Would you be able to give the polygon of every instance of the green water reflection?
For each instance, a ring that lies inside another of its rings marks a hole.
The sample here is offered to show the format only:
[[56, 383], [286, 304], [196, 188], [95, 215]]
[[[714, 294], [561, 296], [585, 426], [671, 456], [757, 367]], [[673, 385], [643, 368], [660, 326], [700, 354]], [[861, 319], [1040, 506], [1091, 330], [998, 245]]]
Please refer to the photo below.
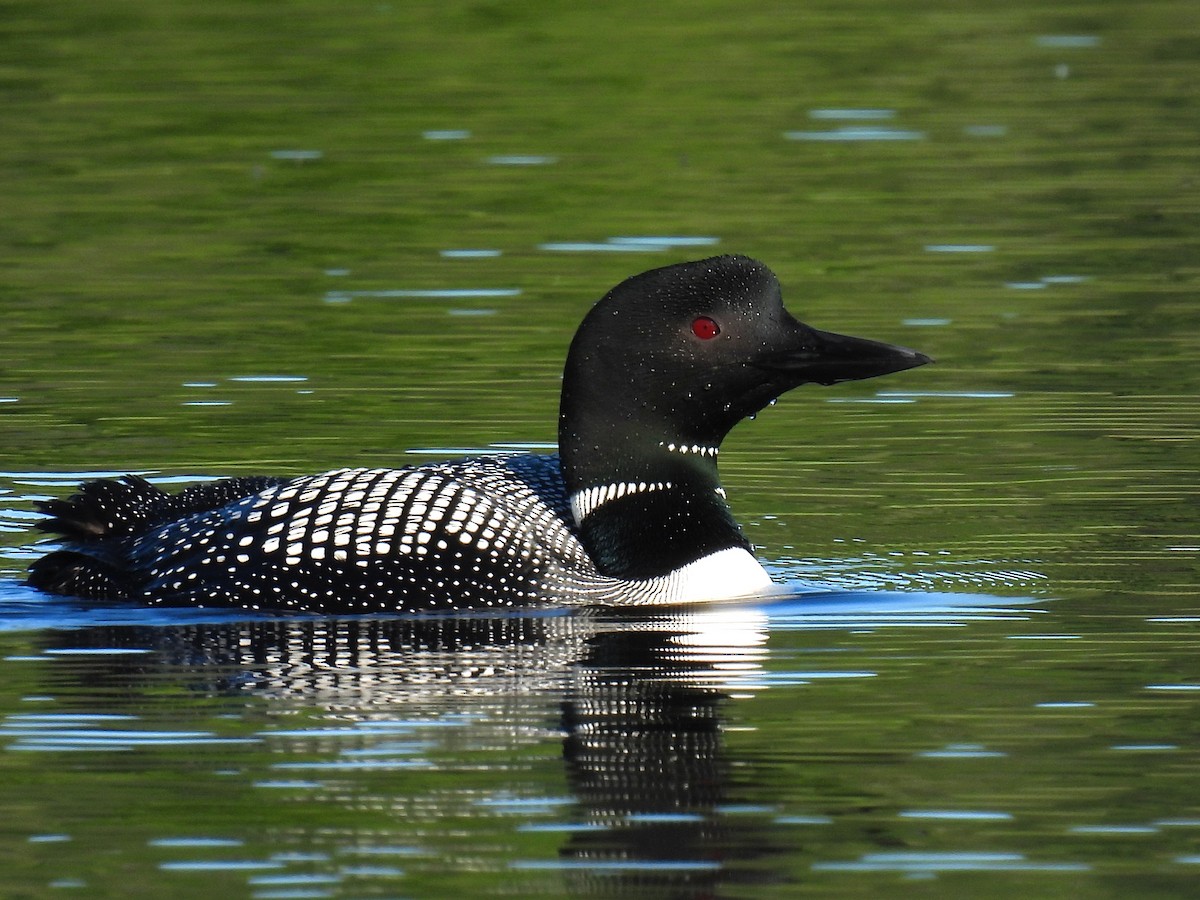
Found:
[[[0, 397], [0, 780], [5, 896], [492, 896], [1186, 896], [1200, 866], [1197, 453], [1200, 425], [1197, 293], [1200, 54], [1188, 1], [903, 5], [866, 0], [835, 4], [233, 3], [7, 4], [3, 19]], [[751, 253], [779, 273], [789, 307], [815, 325], [917, 346], [939, 363], [884, 381], [797, 391], [730, 436], [721, 466], [735, 511], [777, 578], [924, 594], [920, 611], [853, 599], [770, 608], [707, 622], [611, 623], [584, 617], [411, 623], [137, 621], [50, 604], [20, 587], [35, 497], [68, 493], [71, 473], [131, 470], [185, 476], [418, 463], [445, 449], [553, 442], [561, 361], [579, 316], [608, 287], [637, 270], [714, 252]], [[993, 594], [994, 603], [933, 612], [953, 594]]]

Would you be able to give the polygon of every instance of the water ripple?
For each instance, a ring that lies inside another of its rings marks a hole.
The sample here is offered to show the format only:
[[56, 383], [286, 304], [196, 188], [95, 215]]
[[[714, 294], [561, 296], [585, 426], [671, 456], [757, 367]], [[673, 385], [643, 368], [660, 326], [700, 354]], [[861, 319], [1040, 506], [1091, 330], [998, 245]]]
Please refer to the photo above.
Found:
[[783, 133], [786, 139], [794, 141], [813, 141], [818, 142], [917, 141], [925, 139], [926, 134], [921, 131], [876, 127], [854, 127], [848, 126], [829, 131], [790, 131]]
[[943, 852], [864, 853], [858, 860], [839, 862], [818, 862], [811, 865], [814, 871], [839, 872], [879, 872], [884, 871], [918, 873], [922, 872], [975, 871], [1079, 872], [1090, 871], [1090, 866], [1081, 863], [1045, 862], [1032, 861], [1020, 853]]

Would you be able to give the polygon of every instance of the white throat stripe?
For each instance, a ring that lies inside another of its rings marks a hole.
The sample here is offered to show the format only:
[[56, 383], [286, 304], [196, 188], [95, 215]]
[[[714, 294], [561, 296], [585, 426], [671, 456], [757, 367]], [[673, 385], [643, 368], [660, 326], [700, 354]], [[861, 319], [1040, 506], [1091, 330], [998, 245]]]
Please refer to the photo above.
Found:
[[668, 489], [673, 486], [670, 482], [622, 482], [590, 487], [577, 492], [570, 497], [569, 504], [576, 524], [580, 525], [584, 519], [602, 505], [612, 500], [631, 494], [643, 493]]

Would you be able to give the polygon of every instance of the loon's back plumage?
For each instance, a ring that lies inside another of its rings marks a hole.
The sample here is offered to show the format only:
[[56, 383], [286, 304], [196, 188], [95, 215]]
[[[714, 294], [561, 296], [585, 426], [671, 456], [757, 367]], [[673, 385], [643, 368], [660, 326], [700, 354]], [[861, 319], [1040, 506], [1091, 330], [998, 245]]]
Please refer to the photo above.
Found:
[[170, 496], [137, 476], [86, 483], [73, 498], [46, 502], [43, 529], [61, 534], [68, 542], [30, 566], [29, 584], [52, 593], [159, 605], [236, 606], [261, 610], [361, 613], [527, 605], [540, 602], [646, 604], [716, 599], [759, 591], [771, 584], [729, 511], [717, 474], [717, 448], [728, 430], [785, 391], [805, 382], [828, 384], [907, 369], [930, 361], [915, 351], [811, 329], [783, 309], [777, 280], [763, 264], [743, 257], [719, 257], [657, 269], [628, 279], [599, 300], [578, 330], [566, 363], [559, 426], [559, 455], [507, 454], [395, 469], [343, 469], [301, 478], [237, 478], [194, 487]]

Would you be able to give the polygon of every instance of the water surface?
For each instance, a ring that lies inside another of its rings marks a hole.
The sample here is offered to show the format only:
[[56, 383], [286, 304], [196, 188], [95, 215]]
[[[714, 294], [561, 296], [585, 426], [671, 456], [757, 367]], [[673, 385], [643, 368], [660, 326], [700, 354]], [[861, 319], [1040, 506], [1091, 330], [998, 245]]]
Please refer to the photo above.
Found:
[[[12, 6], [0, 31], [12, 62], [3, 79], [0, 409], [0, 787], [7, 895], [326, 897], [624, 896], [701, 897], [1184, 897], [1200, 867], [1198, 513], [1197, 116], [1200, 55], [1187, 2], [900, 6], [867, 0], [857, 4], [421, 5], [61, 4]], [[345, 620], [95, 608], [39, 596], [19, 584], [35, 546], [33, 503], [84, 479], [135, 471], [170, 485], [235, 473], [301, 474], [339, 465], [402, 465], [467, 451], [552, 448], [562, 359], [582, 312], [613, 283], [642, 269], [719, 252], [751, 253], [779, 273], [789, 308], [814, 325], [919, 347], [939, 363], [876, 382], [798, 390], [733, 434], [722, 451], [722, 475], [737, 515], [778, 581], [815, 592], [755, 604], [633, 618], [606, 613]]]

